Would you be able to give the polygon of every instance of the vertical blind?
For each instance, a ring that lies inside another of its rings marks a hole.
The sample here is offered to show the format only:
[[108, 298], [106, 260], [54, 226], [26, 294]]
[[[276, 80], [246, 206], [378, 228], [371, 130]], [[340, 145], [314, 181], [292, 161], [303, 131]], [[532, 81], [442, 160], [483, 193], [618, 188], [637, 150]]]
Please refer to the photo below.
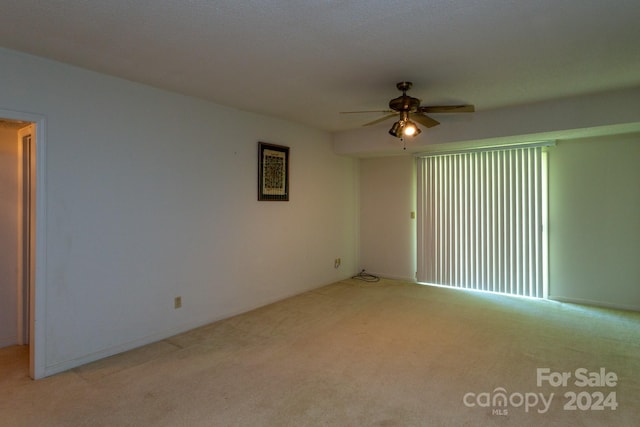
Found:
[[546, 192], [546, 159], [541, 146], [432, 155], [418, 158], [418, 282], [533, 297], [546, 297]]

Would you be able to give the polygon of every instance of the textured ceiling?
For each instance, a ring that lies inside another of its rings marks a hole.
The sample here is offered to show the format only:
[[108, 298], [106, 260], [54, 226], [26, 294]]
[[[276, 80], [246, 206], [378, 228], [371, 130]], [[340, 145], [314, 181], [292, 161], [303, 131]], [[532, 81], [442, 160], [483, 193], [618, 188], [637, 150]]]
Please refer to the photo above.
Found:
[[[640, 85], [640, 2], [636, 0], [418, 0], [351, 0], [241, 0], [108, 0], [3, 0], [0, 16], [0, 46], [49, 58], [123, 78], [206, 99], [235, 108], [280, 117], [330, 131], [354, 129], [378, 115], [339, 115], [339, 111], [385, 109], [390, 98], [399, 95], [394, 84], [407, 79], [415, 83], [410, 95], [422, 98], [424, 104], [472, 103], [480, 110]], [[447, 117], [437, 117], [444, 125]]]

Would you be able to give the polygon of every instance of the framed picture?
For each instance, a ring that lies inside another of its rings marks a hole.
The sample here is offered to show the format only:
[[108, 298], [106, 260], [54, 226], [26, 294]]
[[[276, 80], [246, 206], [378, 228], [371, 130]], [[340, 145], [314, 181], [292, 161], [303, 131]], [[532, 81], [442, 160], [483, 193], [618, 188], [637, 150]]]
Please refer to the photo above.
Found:
[[258, 162], [258, 201], [289, 201], [289, 147], [260, 142], [259, 141], [258, 146], [259, 161]]

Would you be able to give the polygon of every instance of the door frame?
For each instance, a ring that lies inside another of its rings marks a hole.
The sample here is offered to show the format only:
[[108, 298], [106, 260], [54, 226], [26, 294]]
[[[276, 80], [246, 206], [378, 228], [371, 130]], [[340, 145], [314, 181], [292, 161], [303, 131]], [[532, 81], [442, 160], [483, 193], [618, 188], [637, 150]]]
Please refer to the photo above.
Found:
[[[35, 164], [34, 141], [36, 137], [34, 123], [30, 124], [18, 130], [18, 163], [19, 177], [18, 192], [20, 200], [18, 207], [18, 240], [17, 245], [18, 249], [17, 312], [17, 345], [25, 345], [29, 343], [30, 324], [29, 317], [30, 308], [29, 304], [33, 277], [33, 266], [35, 243], [32, 237], [35, 237], [33, 208], [35, 195], [34, 187], [35, 179]], [[25, 137], [30, 137], [26, 144]]]
[[32, 151], [35, 155], [35, 206], [30, 206], [35, 212], [32, 230], [34, 234], [35, 248], [30, 249], [33, 256], [31, 278], [29, 289], [29, 374], [34, 380], [46, 376], [45, 343], [46, 319], [45, 312], [46, 250], [46, 119], [44, 115], [17, 111], [0, 109], [0, 117], [13, 120], [18, 120], [33, 123], [32, 143]]

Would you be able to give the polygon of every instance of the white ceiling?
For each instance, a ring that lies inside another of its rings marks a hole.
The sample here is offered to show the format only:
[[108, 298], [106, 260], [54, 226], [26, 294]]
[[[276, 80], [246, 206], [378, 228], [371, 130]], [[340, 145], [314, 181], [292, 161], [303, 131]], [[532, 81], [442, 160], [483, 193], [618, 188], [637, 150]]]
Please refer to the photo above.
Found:
[[[352, 129], [379, 116], [375, 114], [339, 115], [339, 111], [385, 109], [390, 98], [399, 96], [394, 83], [408, 79], [415, 84], [410, 94], [423, 99], [423, 104], [473, 103], [478, 111], [537, 101], [640, 85], [640, 1], [636, 0], [306, 0], [3, 0], [0, 13], [0, 46], [58, 60], [111, 75], [202, 98], [240, 109], [283, 118], [330, 131]], [[445, 125], [446, 116], [437, 118]]]

